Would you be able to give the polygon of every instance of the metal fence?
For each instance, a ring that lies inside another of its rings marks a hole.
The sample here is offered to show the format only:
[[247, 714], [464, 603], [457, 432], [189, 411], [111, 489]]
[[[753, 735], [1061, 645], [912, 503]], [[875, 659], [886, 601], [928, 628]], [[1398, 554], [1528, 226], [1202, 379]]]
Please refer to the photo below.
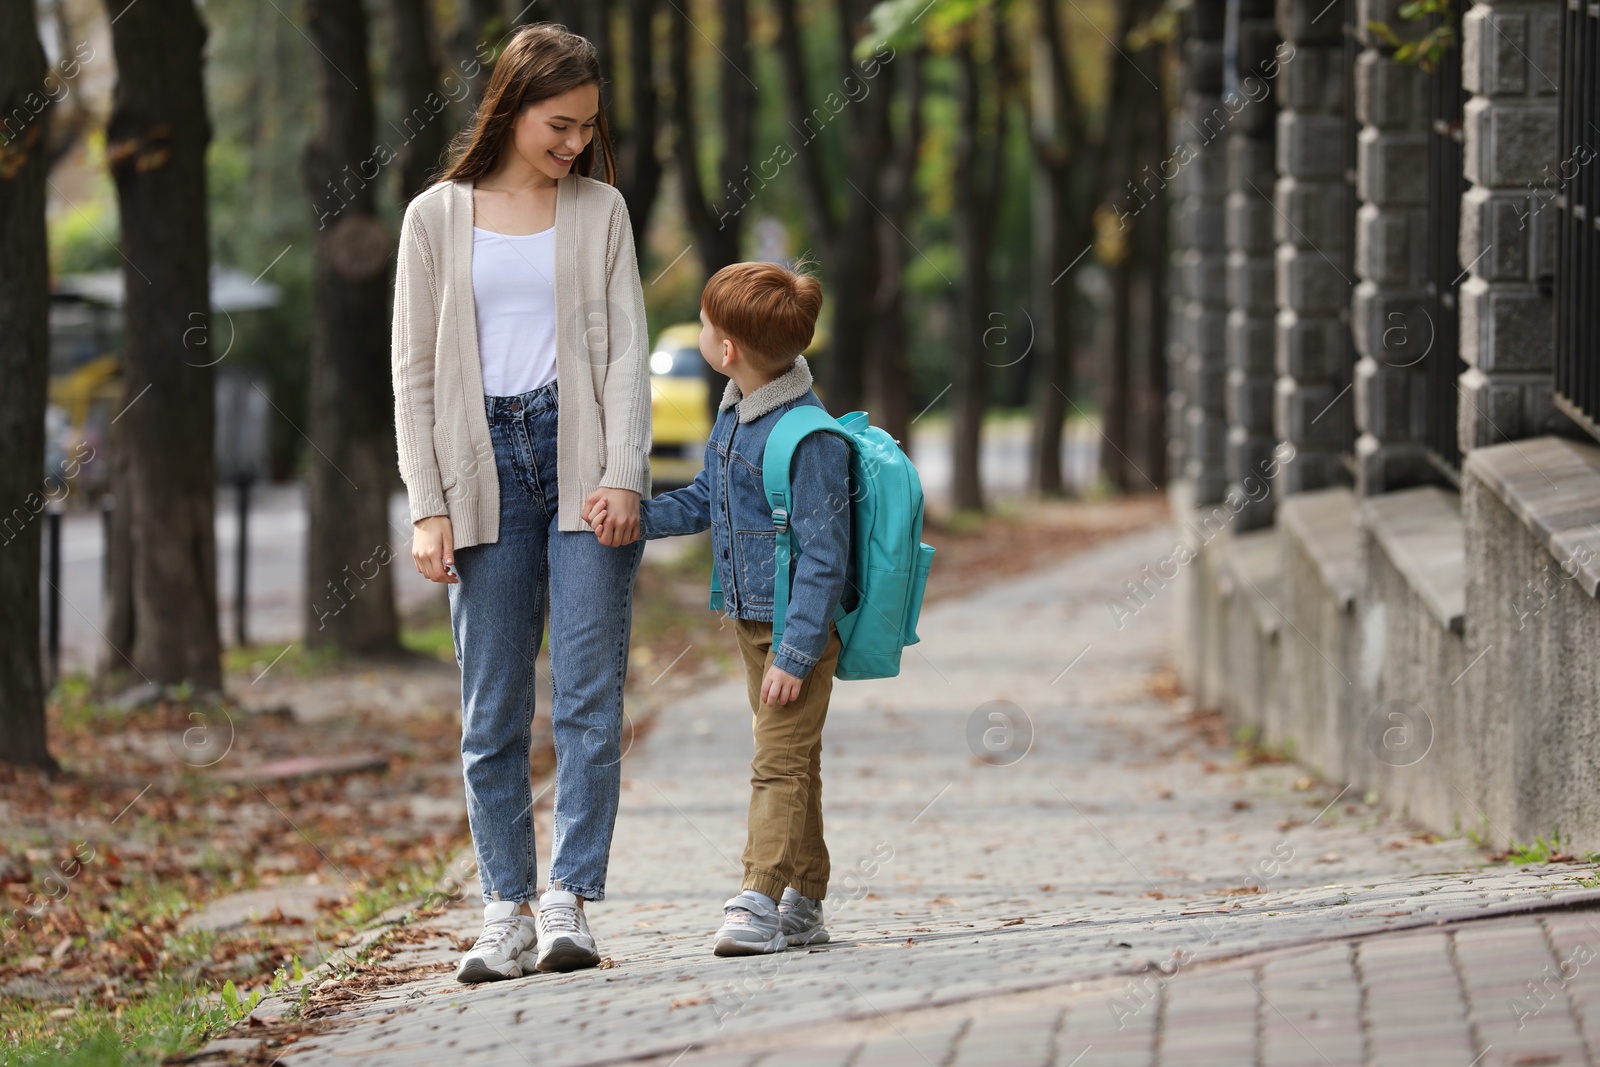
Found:
[[[1357, 116], [1355, 83], [1357, 60], [1364, 46], [1361, 39], [1363, 30], [1357, 0], [1343, 0], [1343, 40], [1342, 75], [1344, 79], [1343, 120], [1344, 177], [1343, 224], [1346, 238], [1339, 256], [1339, 269], [1352, 286], [1341, 305], [1340, 314], [1344, 347], [1344, 379], [1354, 385], [1355, 368], [1359, 357], [1352, 327], [1353, 282], [1357, 275], [1355, 263], [1355, 227], [1359, 200], [1357, 171], [1361, 123]], [[1339, 425], [1342, 435], [1340, 454], [1349, 475], [1354, 479], [1356, 472], [1355, 454], [1356, 430], [1354, 397], [1343, 410]]]
[[1600, 338], [1597, 334], [1596, 289], [1600, 281], [1600, 183], [1590, 162], [1598, 148], [1595, 130], [1600, 129], [1600, 6], [1585, 0], [1566, 0], [1562, 26], [1562, 72], [1560, 82], [1560, 169], [1556, 194], [1558, 242], [1555, 282], [1556, 345], [1554, 382], [1555, 404], [1588, 433], [1600, 439]]
[[[1433, 327], [1432, 343], [1422, 363], [1424, 402], [1424, 439], [1431, 460], [1453, 482], [1458, 480], [1462, 457], [1457, 432], [1458, 380], [1467, 367], [1460, 357], [1459, 286], [1465, 275], [1458, 257], [1461, 200], [1468, 187], [1463, 168], [1462, 125], [1465, 101], [1461, 75], [1462, 49], [1453, 44], [1445, 48], [1434, 70], [1426, 76], [1431, 122], [1428, 151], [1429, 187], [1426, 230], [1427, 256], [1427, 312]], [[1460, 13], [1453, 11], [1442, 17], [1452, 23], [1451, 42], [1460, 41]]]

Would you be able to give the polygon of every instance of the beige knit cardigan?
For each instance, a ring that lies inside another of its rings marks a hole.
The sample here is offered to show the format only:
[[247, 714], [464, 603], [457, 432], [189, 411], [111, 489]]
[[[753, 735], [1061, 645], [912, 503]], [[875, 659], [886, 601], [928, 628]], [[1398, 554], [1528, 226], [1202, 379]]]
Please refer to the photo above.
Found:
[[[412, 520], [448, 514], [456, 548], [497, 541], [500, 485], [484, 405], [472, 281], [473, 203], [471, 182], [439, 182], [416, 197], [406, 210], [399, 245], [391, 342], [399, 468], [408, 491]], [[629, 216], [621, 193], [609, 185], [574, 173], [556, 183], [555, 287], [558, 413], [558, 528], [566, 532], [590, 529], [580, 516], [584, 497], [596, 487], [624, 488], [649, 495], [651, 426], [647, 323]]]

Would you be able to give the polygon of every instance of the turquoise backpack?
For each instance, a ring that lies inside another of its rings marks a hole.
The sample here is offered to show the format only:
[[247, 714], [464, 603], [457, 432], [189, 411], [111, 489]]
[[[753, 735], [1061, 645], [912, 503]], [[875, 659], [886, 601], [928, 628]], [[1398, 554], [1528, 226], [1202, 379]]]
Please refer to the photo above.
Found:
[[[922, 486], [915, 467], [887, 431], [869, 425], [866, 412], [853, 412], [835, 420], [818, 406], [798, 406], [782, 416], [766, 441], [763, 458], [763, 480], [775, 527], [775, 552], [773, 646], [781, 643], [789, 593], [789, 565], [795, 550], [788, 523], [792, 510], [790, 473], [794, 451], [803, 438], [814, 432], [835, 432], [851, 445], [851, 485], [852, 553], [856, 572], [857, 608], [847, 613], [840, 605], [834, 619], [843, 645], [834, 676], [844, 681], [893, 677], [899, 673], [902, 648], [918, 642], [916, 629], [934, 549], [920, 541], [924, 514]], [[713, 571], [711, 608], [723, 610], [723, 592]]]

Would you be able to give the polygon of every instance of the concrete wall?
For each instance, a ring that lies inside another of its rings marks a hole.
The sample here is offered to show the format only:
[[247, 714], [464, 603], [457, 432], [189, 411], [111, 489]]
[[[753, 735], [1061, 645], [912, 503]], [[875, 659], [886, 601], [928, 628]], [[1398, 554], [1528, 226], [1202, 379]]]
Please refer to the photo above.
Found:
[[[1298, 494], [1281, 502], [1275, 528], [1247, 533], [1226, 532], [1204, 544], [1183, 576], [1179, 674], [1201, 705], [1220, 708], [1234, 726], [1255, 728], [1265, 743], [1291, 752], [1335, 785], [1378, 794], [1381, 802], [1444, 834], [1475, 832], [1497, 846], [1558, 832], [1571, 851], [1600, 849], [1600, 447], [1549, 437], [1474, 450], [1464, 468], [1462, 492], [1426, 486], [1361, 500], [1345, 488]], [[1173, 499], [1180, 521], [1209, 509], [1183, 511], [1188, 501], [1177, 491]]]
[[1470, 649], [1487, 651], [1462, 681], [1472, 702], [1469, 726], [1483, 732], [1486, 813], [1501, 833], [1525, 841], [1560, 830], [1564, 843], [1581, 850], [1600, 850], [1600, 600], [1600, 449], [1550, 436], [1471, 452], [1463, 471], [1463, 512], [1467, 531], [1466, 641]]

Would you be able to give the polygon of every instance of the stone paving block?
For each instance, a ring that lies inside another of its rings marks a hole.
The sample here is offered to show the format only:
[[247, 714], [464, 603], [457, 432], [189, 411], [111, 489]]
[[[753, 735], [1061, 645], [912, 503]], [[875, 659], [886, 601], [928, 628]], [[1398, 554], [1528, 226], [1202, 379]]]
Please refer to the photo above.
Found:
[[[1338, 114], [1347, 88], [1348, 79], [1341, 49], [1309, 45], [1295, 42], [1293, 54], [1282, 52], [1287, 58], [1279, 62], [1276, 92], [1280, 107], [1291, 109], [1297, 114]], [[1334, 21], [1331, 14], [1324, 22]]]
[[1308, 179], [1342, 179], [1344, 171], [1343, 118], [1337, 115], [1313, 115], [1296, 113], [1293, 118], [1280, 122], [1276, 139], [1277, 169], [1280, 173]]
[[1362, 129], [1357, 141], [1357, 192], [1362, 201], [1383, 206], [1422, 206], [1428, 202], [1428, 134], [1421, 132], [1391, 132], [1369, 126]]
[[951, 1067], [988, 1067], [992, 1064], [1013, 1064], [1017, 1067], [1049, 1067], [1054, 1040], [1064, 1012], [1059, 1007], [1037, 1011], [976, 1016], [958, 1041]]
[[1305, 248], [1320, 248], [1332, 258], [1340, 258], [1352, 239], [1344, 220], [1345, 187], [1342, 177], [1336, 181], [1284, 175], [1279, 178], [1273, 190], [1263, 188], [1263, 192], [1274, 196], [1273, 224], [1275, 241]]
[[1427, 105], [1422, 74], [1415, 64], [1398, 63], [1369, 48], [1357, 58], [1355, 77], [1355, 104], [1358, 121], [1377, 130], [1420, 130], [1427, 114]]
[[[856, 1066], [947, 1064], [956, 1054], [954, 1037], [970, 1018], [1002, 1037], [1034, 1033], [1064, 1007], [1054, 1067], [1090, 1048], [1077, 1067], [1151, 1063], [1164, 1011], [1163, 1064], [1254, 1063], [1256, 1028], [1270, 1036], [1263, 1063], [1296, 1055], [1289, 1036], [1244, 979], [1256, 974], [1265, 994], [1332, 1056], [1339, 1047], [1319, 1030], [1348, 1019], [1348, 957], [1360, 964], [1374, 1048], [1377, 1062], [1470, 1064], [1476, 1053], [1441, 931], [1503, 908], [1600, 902], [1573, 880], [1584, 866], [1496, 867], [1462, 839], [1396, 852], [1383, 847], [1409, 829], [1377, 809], [1305, 825], [1336, 790], [1296, 791], [1297, 764], [1246, 766], [1175, 726], [1172, 706], [1151, 696], [1144, 681], [1169, 652], [1176, 591], [1154, 581], [1122, 629], [1105, 607], [1172, 552], [1180, 531], [1169, 525], [1115, 539], [1058, 563], [926, 607], [917, 651], [894, 682], [839, 685], [830, 709], [827, 754], [829, 841], [835, 872], [830, 945], [818, 952], [786, 952], [755, 971], [706, 951], [708, 924], [736, 881], [748, 801], [748, 736], [702, 725], [748, 714], [742, 680], [717, 681], [660, 714], [649, 736], [629, 754], [607, 897], [589, 915], [612, 968], [465, 988], [443, 977], [397, 985], [331, 1020], [331, 1029], [281, 1051], [283, 1067], [357, 1061], [434, 1066], [467, 1058], [557, 1066], [633, 1063], [751, 1067], [762, 1056], [831, 1063], [857, 1045]], [[1027, 758], [1007, 767], [975, 764], [967, 733], [974, 709], [1002, 695], [1028, 710], [1034, 734]], [[439, 935], [388, 960], [398, 968], [454, 959], [447, 937], [474, 933], [482, 911], [467, 905], [418, 922]], [[1223, 895], [1284, 841], [1301, 857], [1255, 896]], [[1142, 965], [1171, 964], [1179, 949], [1190, 954], [1128, 1011], [1112, 1014]], [[1092, 646], [1064, 683], [1053, 686], [1081, 649]], [[1138, 842], [1125, 861], [1106, 842]], [[539, 835], [548, 842], [549, 810], [540, 808]]]
[[854, 1061], [859, 1049], [857, 1045], [819, 1045], [789, 1049], [778, 1049], [767, 1054], [757, 1061], [760, 1067], [846, 1067]]
[[1540, 181], [1544, 168], [1556, 163], [1558, 111], [1553, 101], [1524, 102], [1491, 101], [1482, 97], [1469, 100], [1464, 110], [1463, 127], [1464, 171], [1469, 181], [1485, 186], [1526, 188], [1526, 183]]
[[1513, 281], [1536, 281], [1540, 275], [1550, 273], [1555, 239], [1555, 223], [1560, 213], [1552, 205], [1560, 186], [1555, 178], [1546, 178], [1554, 188], [1547, 188], [1541, 183], [1533, 189], [1493, 190], [1483, 187], [1473, 187], [1463, 196], [1460, 235], [1457, 257], [1460, 264], [1471, 266], [1471, 273], [1492, 282]]
[[1275, 320], [1271, 317], [1263, 318], [1251, 315], [1240, 309], [1235, 309], [1228, 314], [1226, 340], [1227, 366], [1253, 377], [1271, 377], [1275, 372], [1275, 353], [1276, 341]]
[[1585, 1038], [1591, 1048], [1600, 1050], [1600, 915], [1591, 912], [1550, 916], [1543, 922], [1556, 962], [1556, 968]]
[[925, 1067], [929, 1064], [947, 1064], [952, 1056], [956, 1041], [968, 1022], [967, 1016], [945, 1011], [935, 1018], [918, 1021], [903, 1019], [897, 1025], [898, 1032], [881, 1033], [865, 1041], [855, 1062], [861, 1066], [881, 1064], [885, 1067]]
[[1333, 254], [1323, 249], [1279, 245], [1276, 254], [1276, 302], [1279, 307], [1292, 308], [1302, 314], [1335, 315], [1348, 298], [1352, 279], [1346, 274]]
[[1490, 374], [1502, 371], [1516, 373], [1547, 372], [1552, 368], [1554, 355], [1553, 300], [1533, 284], [1504, 282], [1492, 284], [1474, 276], [1460, 286], [1461, 357], [1470, 365]]
[[656, 1061], [661, 1064], [676, 1064], [680, 1067], [754, 1067], [766, 1053], [762, 1052], [702, 1052], [691, 1050], [678, 1057]]

